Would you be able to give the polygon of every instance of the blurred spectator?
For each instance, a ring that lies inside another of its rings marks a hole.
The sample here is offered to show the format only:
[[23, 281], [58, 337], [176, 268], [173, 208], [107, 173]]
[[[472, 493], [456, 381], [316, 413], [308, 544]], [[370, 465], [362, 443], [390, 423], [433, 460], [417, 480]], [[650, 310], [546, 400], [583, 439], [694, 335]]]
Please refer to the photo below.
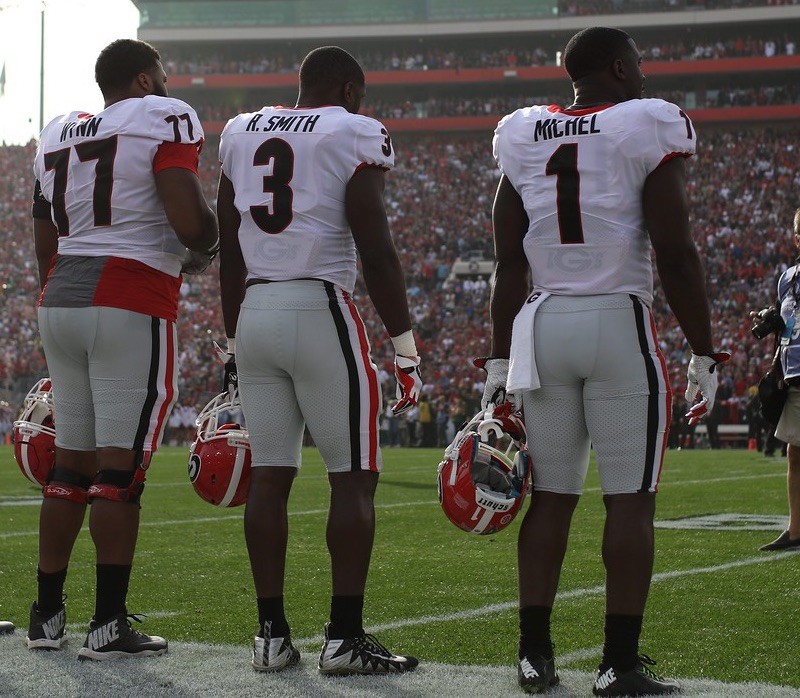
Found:
[[[381, 72], [473, 69], [478, 68], [515, 68], [556, 65], [556, 54], [564, 48], [568, 35], [553, 34], [548, 37], [538, 37], [542, 45], [532, 46], [527, 42], [509, 46], [509, 38], [505, 36], [494, 39], [475, 39], [469, 44], [456, 38], [450, 43], [444, 38], [420, 39], [404, 47], [400, 39], [394, 42], [390, 50], [369, 46], [349, 47], [366, 70]], [[796, 46], [791, 36], [767, 33], [732, 36], [730, 30], [699, 30], [692, 28], [682, 37], [656, 43], [644, 37], [638, 46], [646, 61], [708, 60], [735, 57], [772, 57], [778, 55], [793, 55]], [[253, 43], [245, 46], [232, 45], [226, 48], [225, 53], [195, 52], [174, 45], [165, 50], [167, 74], [174, 75], [297, 73], [306, 49], [289, 50], [282, 44]], [[591, 3], [581, 2], [568, 5], [566, 14], [597, 14]]]

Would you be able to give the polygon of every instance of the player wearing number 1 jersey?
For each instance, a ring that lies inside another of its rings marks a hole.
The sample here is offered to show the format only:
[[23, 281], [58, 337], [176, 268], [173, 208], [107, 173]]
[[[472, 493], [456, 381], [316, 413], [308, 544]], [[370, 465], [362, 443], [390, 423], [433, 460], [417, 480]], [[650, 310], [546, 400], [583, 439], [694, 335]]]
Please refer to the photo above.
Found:
[[563, 59], [576, 96], [571, 107], [530, 106], [505, 117], [496, 128], [493, 150], [502, 174], [492, 213], [498, 268], [492, 294], [492, 358], [488, 359], [485, 402], [501, 400], [505, 390], [523, 405], [533, 472], [534, 492], [518, 541], [520, 632], [518, 680], [525, 692], [541, 692], [558, 683], [550, 632], [550, 620], [571, 522], [588, 468], [590, 447], [595, 451], [606, 512], [602, 551], [606, 572], [605, 645], [593, 690], [596, 695], [641, 695], [679, 691], [679, 685], [654, 673], [638, 644], [653, 565], [653, 516], [671, 409], [671, 395], [665, 361], [659, 350], [651, 308], [653, 295], [650, 253], [653, 248], [664, 293], [692, 348], [687, 396], [691, 404], [698, 390], [704, 399], [689, 413], [693, 421], [712, 407], [716, 388], [715, 366], [728, 355], [713, 353], [703, 268], [689, 231], [684, 161], [695, 152], [696, 135], [689, 117], [676, 105], [658, 99], [642, 99], [641, 56], [632, 39], [620, 30], [596, 27], [580, 31], [567, 44]]
[[351, 297], [356, 277], [356, 253], [360, 256], [367, 290], [396, 348], [397, 414], [417, 403], [421, 385], [401, 266], [392, 242], [383, 203], [384, 173], [395, 164], [390, 136], [380, 122], [357, 114], [365, 92], [364, 72], [352, 56], [336, 46], [312, 50], [300, 66], [300, 93], [295, 107], [269, 107], [233, 118], [223, 130], [220, 146], [221, 173], [217, 204], [221, 235], [220, 272], [224, 321], [228, 338], [228, 377], [235, 358], [244, 413], [252, 450], [252, 477], [245, 515], [245, 532], [257, 598], [260, 630], [254, 640], [252, 665], [258, 671], [277, 671], [298, 662], [283, 604], [284, 572], [287, 543], [287, 500], [300, 463], [303, 432], [306, 424], [327, 466], [331, 495], [326, 537], [332, 564], [331, 614], [318, 667], [325, 674], [406, 672], [417, 666], [416, 658], [392, 654], [362, 627], [365, 586], [374, 535], [374, 497], [381, 461], [377, 430], [382, 398], [376, 366], [372, 363], [366, 330]]
[[98, 660], [127, 656], [164, 654], [168, 646], [164, 639], [132, 630], [125, 602], [139, 525], [139, 503], [147, 469], [177, 395], [176, 315], [182, 271], [199, 271], [209, 263], [218, 245], [217, 223], [202, 194], [196, 168], [204, 134], [193, 108], [167, 96], [166, 78], [157, 50], [142, 41], [118, 40], [102, 50], [96, 64], [96, 78], [106, 105], [97, 115], [76, 111], [52, 120], [42, 132], [34, 166], [36, 181], [33, 209], [35, 242], [42, 292], [39, 303], [39, 327], [49, 371], [57, 420], [55, 465], [43, 490], [40, 526], [37, 601], [32, 605], [27, 640], [28, 648], [58, 649], [65, 641], [64, 585], [71, 551], [83, 522], [87, 504], [92, 504], [89, 525], [96, 552], [97, 592], [95, 610], [80, 658]]

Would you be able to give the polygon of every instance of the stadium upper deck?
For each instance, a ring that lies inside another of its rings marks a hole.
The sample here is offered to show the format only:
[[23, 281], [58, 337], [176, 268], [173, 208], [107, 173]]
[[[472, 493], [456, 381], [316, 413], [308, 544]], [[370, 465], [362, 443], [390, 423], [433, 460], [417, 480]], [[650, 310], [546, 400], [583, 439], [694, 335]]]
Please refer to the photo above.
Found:
[[[787, 4], [741, 0], [600, 0], [579, 3], [568, 0], [463, 0], [456, 4], [445, 0], [398, 0], [390, 4], [367, 0], [230, 0], [225, 2], [137, 0], [141, 15], [140, 38], [156, 44], [170, 67], [170, 92], [196, 105], [215, 105], [220, 115], [205, 122], [208, 135], [218, 134], [229, 116], [262, 104], [293, 104], [298, 60], [310, 49], [325, 43], [337, 43], [356, 55], [368, 71], [368, 104], [409, 104], [405, 111], [419, 118], [384, 119], [391, 132], [477, 130], [493, 129], [502, 114], [490, 110], [481, 115], [440, 115], [441, 109], [430, 110], [431, 100], [482, 99], [488, 104], [507, 104], [509, 97], [561, 94], [567, 88], [563, 69], [557, 65], [557, 54], [575, 30], [598, 23], [628, 28], [648, 57], [664, 48], [698, 45], [721, 46], [736, 39], [758, 47], [747, 56], [713, 50], [699, 55], [683, 52], [677, 60], [647, 61], [648, 94], [684, 93], [682, 104], [696, 122], [786, 122], [800, 118], [800, 103], [711, 107], [719, 90], [734, 89], [755, 91], [765, 85], [774, 87], [797, 84], [800, 61], [793, 44], [800, 25], [800, 0]], [[495, 56], [489, 66], [479, 60], [484, 55]], [[780, 51], [766, 49], [778, 43]]]

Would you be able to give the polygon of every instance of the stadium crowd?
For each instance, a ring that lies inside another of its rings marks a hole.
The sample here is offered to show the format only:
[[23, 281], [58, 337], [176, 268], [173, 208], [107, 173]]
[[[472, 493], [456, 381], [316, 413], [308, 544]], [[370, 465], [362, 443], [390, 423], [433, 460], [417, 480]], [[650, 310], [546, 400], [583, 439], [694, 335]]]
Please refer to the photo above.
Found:
[[[486, 278], [452, 275], [453, 265], [458, 258], [492, 257], [490, 211], [498, 176], [487, 133], [479, 136], [403, 137], [396, 137], [397, 166], [387, 177], [386, 201], [395, 240], [402, 257], [420, 352], [424, 359], [425, 401], [406, 418], [385, 418], [382, 426], [387, 444], [442, 445], [466, 416], [477, 409], [482, 390], [482, 372], [472, 367], [471, 358], [488, 354], [488, 319], [489, 285]], [[795, 257], [791, 231], [787, 228], [797, 204], [792, 194], [800, 188], [799, 130], [754, 129], [700, 132], [698, 156], [690, 160], [689, 180], [693, 230], [706, 266], [716, 337], [736, 351], [721, 376], [719, 422], [742, 423], [750, 393], [771, 358], [771, 342], [758, 343], [751, 335], [748, 311], [766, 306], [773, 300], [776, 277]], [[0, 395], [16, 409], [28, 388], [47, 372], [37, 333], [35, 304], [38, 286], [31, 235], [30, 210], [34, 145], [0, 147], [0, 169], [7, 174], [0, 184], [0, 208], [5, 252], [1, 258], [0, 328], [7, 340], [0, 358]], [[216, 265], [204, 275], [184, 278], [179, 322], [181, 406], [197, 410], [220, 389], [221, 367], [213, 352], [212, 340], [223, 338]], [[683, 391], [689, 350], [659, 291], [654, 304], [663, 352], [672, 372], [672, 387], [677, 398]], [[383, 382], [387, 403], [391, 402], [393, 349], [361, 285], [356, 290]], [[209, 200], [213, 201], [219, 171], [215, 143], [208, 143], [201, 156], [201, 175]]]
[[[427, 45], [420, 40], [419, 45], [393, 49], [389, 51], [353, 48], [354, 53], [367, 71], [385, 71], [456, 70], [474, 68], [507, 68], [555, 65], [557, 52], [564, 47], [554, 39], [551, 44], [532, 47], [525, 45], [509, 47], [507, 40], [503, 46], [489, 46], [465, 48], [463, 42], [448, 48], [446, 41], [437, 40]], [[659, 61], [697, 60], [736, 57], [768, 57], [796, 54], [796, 40], [792, 35], [740, 36], [695, 35], [691, 33], [683, 40], [652, 43], [643, 38], [639, 47], [646, 60]], [[288, 51], [281, 45], [282, 54], [265, 52], [262, 44], [257, 49], [227, 48], [223, 53], [195, 52], [177, 47], [170, 50], [166, 66], [168, 73], [173, 75], [246, 74], [296, 72], [307, 50], [298, 47], [295, 51]]]
[[[438, 95], [430, 98], [412, 99], [370, 98], [369, 102], [362, 106], [362, 113], [378, 119], [413, 119], [442, 117], [495, 116], [499, 119], [504, 115], [529, 104], [568, 104], [573, 97], [565, 91], [534, 95], [519, 94], [498, 96], [484, 95], [470, 97]], [[646, 96], [662, 98], [673, 102], [686, 109], [709, 108], [724, 108], [736, 106], [759, 106], [793, 104], [800, 102], [800, 86], [796, 82], [778, 85], [759, 85], [751, 88], [733, 87], [708, 87], [702, 95], [694, 91], [659, 89], [647, 90]], [[204, 122], [225, 121], [232, 116], [230, 107], [223, 106], [216, 102], [206, 102], [199, 100], [193, 103], [199, 115]], [[251, 102], [237, 107], [237, 113], [256, 111], [263, 107], [263, 102]]]

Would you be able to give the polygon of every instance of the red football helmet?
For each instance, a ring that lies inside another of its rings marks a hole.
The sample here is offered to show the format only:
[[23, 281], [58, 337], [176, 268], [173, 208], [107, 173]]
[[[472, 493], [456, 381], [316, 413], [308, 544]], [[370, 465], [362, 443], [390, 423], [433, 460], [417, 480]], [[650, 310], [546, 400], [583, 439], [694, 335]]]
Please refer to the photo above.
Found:
[[247, 498], [250, 481], [251, 456], [248, 432], [242, 425], [233, 422], [219, 423], [222, 412], [240, 412], [241, 406], [237, 391], [231, 396], [226, 392], [218, 395], [206, 405], [196, 420], [197, 430], [190, 452], [188, 469], [189, 477], [198, 495], [207, 502], [222, 507], [231, 507], [243, 504]]
[[55, 462], [55, 430], [51, 382], [49, 378], [43, 378], [36, 383], [26, 396], [18, 420], [13, 423], [14, 456], [24, 476], [35, 484], [45, 485]]
[[492, 534], [510, 525], [522, 506], [530, 486], [530, 465], [526, 442], [526, 433], [521, 414], [514, 411], [510, 401], [496, 407], [480, 412], [463, 426], [446, 450], [438, 469], [438, 488], [440, 504], [447, 518], [462, 530], [477, 534]]

